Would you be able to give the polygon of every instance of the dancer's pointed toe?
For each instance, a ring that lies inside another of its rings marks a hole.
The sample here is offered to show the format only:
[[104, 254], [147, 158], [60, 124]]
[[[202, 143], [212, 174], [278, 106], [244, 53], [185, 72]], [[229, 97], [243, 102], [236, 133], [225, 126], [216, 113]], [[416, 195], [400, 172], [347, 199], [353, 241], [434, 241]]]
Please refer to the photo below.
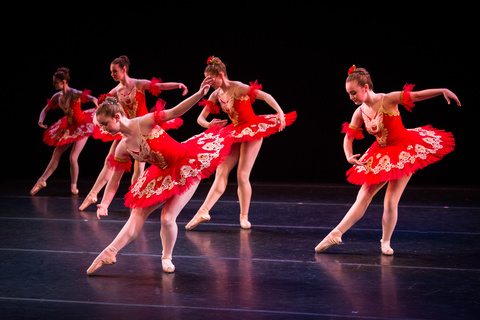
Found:
[[339, 230], [335, 229], [334, 229], [315, 247], [315, 251], [316, 253], [320, 253], [326, 250], [330, 247], [334, 245], [337, 245], [343, 242], [341, 238], [342, 234]]

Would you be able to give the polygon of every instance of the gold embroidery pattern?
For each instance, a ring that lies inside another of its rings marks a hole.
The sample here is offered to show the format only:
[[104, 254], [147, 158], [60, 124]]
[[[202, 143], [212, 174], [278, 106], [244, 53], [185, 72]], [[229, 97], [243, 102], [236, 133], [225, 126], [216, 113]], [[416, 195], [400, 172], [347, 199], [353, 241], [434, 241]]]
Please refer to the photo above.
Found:
[[233, 135], [233, 137], [237, 139], [241, 138], [245, 136], [249, 136], [253, 137], [259, 133], [267, 132], [270, 128], [274, 128], [278, 125], [276, 121], [276, 115], [266, 115], [264, 119], [270, 123], [263, 123], [253, 124], [249, 126], [244, 128], [241, 132]]
[[196, 138], [197, 139], [196, 144], [206, 151], [205, 153], [198, 153], [195, 158], [192, 158], [187, 161], [188, 163], [180, 167], [179, 181], [174, 180], [171, 175], [162, 176], [162, 175], [155, 179], [150, 180], [145, 187], [144, 187], [148, 174], [148, 170], [146, 170], [131, 189], [131, 193], [137, 198], [157, 196], [168, 190], [172, 190], [176, 186], [185, 186], [189, 178], [195, 178], [200, 174], [202, 170], [208, 168], [212, 165], [212, 161], [216, 159], [220, 156], [220, 152], [224, 147], [223, 143], [224, 139], [217, 134], [210, 133], [208, 134], [201, 134], [188, 139], [186, 142]]
[[[89, 136], [92, 131], [93, 131], [94, 127], [94, 123], [82, 123], [77, 126], [73, 132], [69, 129], [64, 130], [60, 129], [63, 120], [59, 120], [51, 126], [48, 131], [54, 133], [52, 138], [59, 143], [63, 141], [67, 141], [71, 139], [76, 139], [81, 136]], [[86, 114], [94, 113], [95, 109], [90, 109], [83, 112]], [[72, 124], [69, 122], [67, 123], [70, 125]], [[68, 116], [67, 119], [68, 122]]]
[[136, 117], [137, 111], [138, 103], [136, 99], [136, 93], [138, 92], [142, 93], [136, 89], [136, 84], [129, 93], [125, 94], [121, 93], [117, 93], [117, 96], [120, 103], [126, 112], [129, 119], [132, 119]]
[[[369, 153], [369, 149], [360, 160], [368, 163], [364, 166], [359, 166], [355, 167], [355, 171], [360, 172], [377, 174], [383, 171], [388, 172], [394, 169], [403, 169], [406, 164], [414, 164], [417, 159], [425, 160], [429, 154], [435, 154], [438, 150], [443, 148], [442, 144], [441, 136], [435, 134], [435, 131], [422, 129], [423, 128], [416, 128], [407, 130], [418, 132], [420, 136], [424, 137], [422, 140], [431, 147], [418, 144], [407, 146], [407, 150], [400, 152], [397, 162], [393, 162], [389, 155], [383, 155], [379, 153], [372, 155], [367, 159], [365, 159]], [[380, 161], [373, 167], [374, 157]]]
[[373, 119], [369, 119], [369, 118], [366, 114], [362, 112], [362, 117], [364, 121], [367, 132], [375, 136], [377, 142], [380, 146], [385, 147], [387, 142], [388, 134], [388, 129], [385, 128], [383, 121], [383, 116], [386, 112], [384, 108], [382, 108]]

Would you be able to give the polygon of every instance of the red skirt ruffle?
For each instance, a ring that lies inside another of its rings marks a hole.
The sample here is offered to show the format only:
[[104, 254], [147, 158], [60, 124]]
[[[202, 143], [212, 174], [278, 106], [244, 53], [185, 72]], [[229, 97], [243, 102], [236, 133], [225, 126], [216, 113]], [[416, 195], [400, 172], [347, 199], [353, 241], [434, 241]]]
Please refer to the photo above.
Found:
[[84, 110], [83, 112], [84, 116], [82, 120], [77, 122], [73, 120], [70, 125], [66, 116], [65, 116], [56, 122], [44, 131], [43, 139], [44, 143], [50, 146], [59, 146], [75, 142], [82, 139], [90, 136], [94, 130], [93, 117], [95, 110], [93, 107], [92, 109]]
[[358, 185], [367, 184], [376, 184], [388, 181], [396, 180], [410, 175], [423, 168], [442, 159], [447, 154], [454, 150], [455, 142], [453, 135], [451, 133], [436, 129], [429, 125], [427, 126], [411, 129], [407, 129], [407, 135], [401, 139], [399, 139], [382, 148], [376, 141], [372, 145], [359, 160], [368, 163], [364, 166], [353, 166], [347, 173], [347, 179], [350, 183]]
[[125, 205], [130, 208], [142, 207], [143, 208], [165, 201], [175, 195], [184, 193], [193, 185], [197, 183], [202, 179], [207, 178], [215, 172], [217, 167], [223, 162], [230, 152], [231, 147], [233, 140], [229, 132], [223, 128], [217, 126], [210, 128], [205, 132], [195, 136], [181, 143], [187, 147], [185, 156], [165, 169], [152, 165], [140, 176], [130, 188], [125, 197]]
[[[239, 124], [237, 125], [231, 124], [225, 127], [225, 129], [231, 132], [234, 139], [234, 143], [248, 142], [261, 139], [269, 136], [275, 133], [277, 133], [280, 125], [276, 120], [276, 114], [269, 115], [262, 115], [256, 116], [256, 122], [250, 122], [243, 124]], [[294, 111], [286, 114], [285, 115], [286, 126], [290, 126], [296, 119], [297, 115], [296, 111]]]

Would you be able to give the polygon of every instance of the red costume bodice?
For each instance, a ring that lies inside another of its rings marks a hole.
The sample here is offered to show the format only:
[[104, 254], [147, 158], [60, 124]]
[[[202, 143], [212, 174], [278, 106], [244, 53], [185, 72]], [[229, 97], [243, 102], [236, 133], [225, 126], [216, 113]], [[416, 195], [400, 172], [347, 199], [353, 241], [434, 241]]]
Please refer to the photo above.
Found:
[[128, 118], [131, 119], [147, 114], [148, 112], [146, 105], [145, 96], [144, 92], [139, 91], [135, 85], [129, 93], [125, 94], [117, 92], [117, 97], [125, 112]]
[[228, 115], [234, 126], [241, 125], [248, 123], [257, 123], [257, 117], [253, 110], [250, 95], [246, 95], [239, 98], [234, 96], [230, 97], [226, 102], [219, 98], [219, 100], [222, 110]]
[[401, 119], [399, 111], [395, 113], [391, 113], [385, 109], [382, 105], [373, 119], [369, 118], [362, 110], [362, 115], [365, 125], [367, 132], [375, 136], [377, 143], [382, 147], [384, 147], [391, 144], [405, 136], [407, 130], [404, 126]]
[[184, 157], [187, 150], [186, 146], [178, 142], [169, 136], [160, 126], [156, 126], [154, 129], [152, 134], [146, 135], [141, 134], [140, 150], [138, 151], [131, 150], [125, 147], [135, 160], [142, 162], [148, 162], [160, 168], [165, 169], [171, 164]]

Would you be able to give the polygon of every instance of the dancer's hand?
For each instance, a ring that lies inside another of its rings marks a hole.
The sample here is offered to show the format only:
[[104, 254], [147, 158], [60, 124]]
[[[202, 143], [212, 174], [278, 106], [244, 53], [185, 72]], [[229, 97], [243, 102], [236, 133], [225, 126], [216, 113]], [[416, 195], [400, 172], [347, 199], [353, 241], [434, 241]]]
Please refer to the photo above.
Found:
[[184, 96], [188, 93], [188, 89], [187, 86], [182, 83], [179, 84], [179, 89], [182, 89], [183, 90], [182, 95], [183, 96]]
[[203, 81], [200, 87], [199, 93], [200, 92], [203, 94], [201, 95], [206, 95], [208, 92], [214, 79], [212, 77], [208, 76], [203, 80]]
[[213, 120], [209, 122], [208, 127], [215, 126], [219, 125], [220, 126], [224, 127], [228, 122], [228, 120], [216, 119], [217, 118], [213, 119]]
[[367, 164], [367, 162], [362, 162], [357, 159], [357, 158], [361, 156], [361, 154], [355, 154], [348, 158], [347, 160], [350, 164], [358, 166], [363, 166]]
[[108, 216], [108, 207], [106, 205], [98, 204], [97, 207], [97, 217], [100, 221], [101, 217], [102, 216]]
[[276, 122], [280, 124], [278, 131], [279, 132], [283, 131], [286, 126], [285, 116], [282, 112], [282, 114], [277, 114], [276, 118]]
[[450, 99], [452, 99], [456, 102], [458, 106], [461, 106], [461, 104], [458, 98], [453, 92], [448, 89], [444, 89], [443, 92], [443, 94], [448, 104], [452, 104], [451, 103]]
[[41, 128], [46, 129], [48, 128], [48, 126], [43, 124], [43, 122], [38, 122], [38, 124]]

